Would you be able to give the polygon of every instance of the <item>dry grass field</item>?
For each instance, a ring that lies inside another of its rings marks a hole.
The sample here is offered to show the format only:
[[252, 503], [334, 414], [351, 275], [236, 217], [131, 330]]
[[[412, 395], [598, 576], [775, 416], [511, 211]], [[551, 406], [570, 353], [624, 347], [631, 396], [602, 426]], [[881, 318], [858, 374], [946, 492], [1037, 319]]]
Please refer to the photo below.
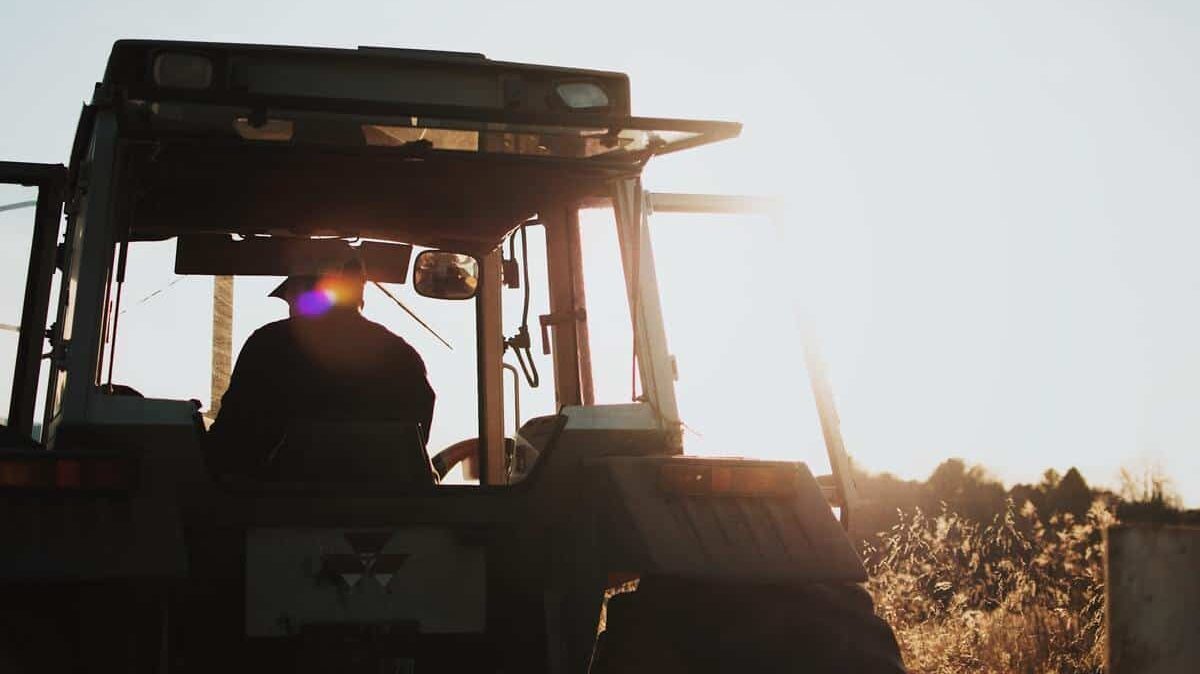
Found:
[[1102, 529], [1116, 518], [1098, 500], [1083, 518], [1059, 514], [1043, 520], [1031, 504], [1019, 509], [1010, 503], [1003, 513], [987, 523], [976, 523], [946, 510], [934, 517], [918, 509], [901, 514], [900, 521], [865, 554], [871, 565], [871, 588], [880, 614], [895, 628], [908, 669], [915, 674], [989, 673], [1018, 674], [1069, 674], [1102, 672], [1104, 621]]

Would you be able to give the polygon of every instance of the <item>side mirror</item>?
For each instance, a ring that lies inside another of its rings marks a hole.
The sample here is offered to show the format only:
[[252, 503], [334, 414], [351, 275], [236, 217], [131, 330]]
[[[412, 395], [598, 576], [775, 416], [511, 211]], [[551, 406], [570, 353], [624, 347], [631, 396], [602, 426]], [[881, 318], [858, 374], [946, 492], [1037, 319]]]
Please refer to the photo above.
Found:
[[415, 260], [413, 274], [413, 286], [417, 293], [423, 296], [439, 299], [459, 300], [472, 298], [476, 295], [479, 279], [479, 264], [475, 258], [468, 255], [436, 250], [428, 250], [420, 253]]

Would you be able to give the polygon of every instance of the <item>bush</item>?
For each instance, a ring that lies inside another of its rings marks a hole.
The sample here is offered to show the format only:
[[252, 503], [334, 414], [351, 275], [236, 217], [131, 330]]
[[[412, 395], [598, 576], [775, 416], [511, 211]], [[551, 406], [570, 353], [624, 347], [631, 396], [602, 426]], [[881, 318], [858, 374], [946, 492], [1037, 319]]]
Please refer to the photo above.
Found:
[[945, 508], [934, 518], [917, 509], [900, 513], [899, 522], [865, 550], [878, 612], [894, 627], [910, 671], [919, 674], [970, 672], [1071, 674], [1103, 670], [1103, 567], [1102, 530], [1115, 519], [1108, 507], [1097, 500], [1081, 519], [1067, 513], [1042, 520], [1031, 502], [1017, 510], [1010, 499], [1002, 513], [985, 524], [964, 518]]

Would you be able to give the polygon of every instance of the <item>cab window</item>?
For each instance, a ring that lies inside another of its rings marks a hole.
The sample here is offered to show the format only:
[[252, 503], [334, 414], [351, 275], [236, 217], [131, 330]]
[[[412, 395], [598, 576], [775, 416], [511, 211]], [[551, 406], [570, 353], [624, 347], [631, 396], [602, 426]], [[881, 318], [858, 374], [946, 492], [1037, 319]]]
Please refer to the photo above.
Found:
[[[148, 398], [195, 399], [210, 424], [215, 401], [222, 394], [220, 378], [213, 378], [214, 276], [175, 274], [176, 238], [163, 241], [130, 243], [124, 283], [111, 286], [104, 354], [100, 369], [100, 383], [125, 386]], [[384, 284], [384, 288], [426, 322], [449, 346], [424, 328], [382, 290], [368, 281], [364, 290], [363, 315], [403, 338], [423, 357], [437, 400], [428, 445], [430, 455], [452, 443], [478, 434], [475, 350], [475, 308], [473, 300], [449, 301], [426, 298], [415, 293], [410, 284]], [[233, 277], [232, 364], [252, 332], [269, 323], [287, 318], [289, 308], [283, 300], [268, 296], [283, 277], [259, 276]], [[423, 249], [414, 247], [413, 257]]]
[[669, 346], [678, 366], [677, 399], [684, 428], [684, 449], [687, 454], [782, 460], [803, 460], [814, 466], [826, 464], [824, 444], [804, 361], [794, 257], [783, 246], [764, 248], [761, 242], [777, 235], [772, 219], [759, 215], [654, 213], [650, 224]]
[[38, 191], [36, 187], [0, 184], [0, 423], [4, 422], [9, 411], [19, 332], [23, 307], [26, 276], [28, 266], [29, 248], [34, 226], [34, 207]]

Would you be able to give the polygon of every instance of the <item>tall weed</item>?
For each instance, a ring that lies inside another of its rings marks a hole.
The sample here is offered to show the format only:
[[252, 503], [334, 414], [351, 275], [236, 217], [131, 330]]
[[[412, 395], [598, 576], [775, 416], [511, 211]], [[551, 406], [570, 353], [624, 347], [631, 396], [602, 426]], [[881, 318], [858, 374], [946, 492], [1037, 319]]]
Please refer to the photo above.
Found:
[[973, 522], [946, 509], [932, 517], [919, 509], [900, 513], [900, 522], [865, 551], [872, 578], [870, 585], [879, 612], [895, 629], [909, 670], [917, 674], [987, 673], [1008, 674], [1072, 674], [1101, 672], [1103, 655], [1103, 575], [1102, 530], [1115, 519], [1110, 509], [1097, 500], [1083, 518], [1059, 514], [1043, 520], [1029, 502], [1018, 510], [1010, 500], [1003, 512], [986, 523]]

